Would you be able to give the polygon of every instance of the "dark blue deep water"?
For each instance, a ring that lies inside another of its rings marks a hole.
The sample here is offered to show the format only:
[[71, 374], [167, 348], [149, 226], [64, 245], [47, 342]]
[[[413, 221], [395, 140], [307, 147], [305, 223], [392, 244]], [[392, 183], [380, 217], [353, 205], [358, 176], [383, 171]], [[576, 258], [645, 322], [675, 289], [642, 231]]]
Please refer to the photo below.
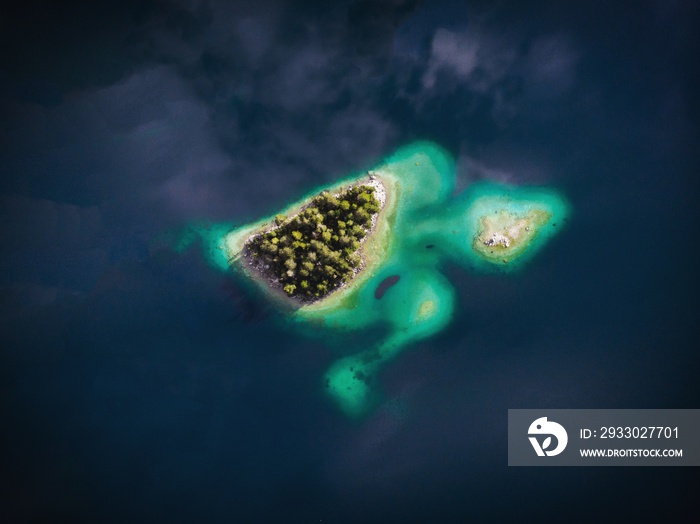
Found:
[[[0, 522], [310, 522], [625, 521], [678, 516], [690, 506], [699, 475], [695, 468], [507, 468], [507, 408], [699, 408], [698, 146], [699, 130], [698, 6], [691, 2], [542, 2], [535, 9], [520, 2], [420, 2], [410, 1], [262, 2], [26, 2], [0, 19]], [[197, 247], [178, 254], [162, 237], [197, 221], [242, 223], [271, 212], [319, 184], [372, 165], [399, 146], [417, 139], [437, 141], [456, 157], [459, 188], [477, 180], [553, 186], [569, 198], [573, 213], [564, 230], [518, 275], [474, 275], [452, 266], [444, 269], [457, 291], [456, 317], [446, 330], [406, 351], [380, 375], [385, 401], [365, 420], [347, 420], [323, 395], [322, 375], [343, 346], [362, 342], [307, 338], [288, 330], [277, 314], [226, 275], [210, 267]]]

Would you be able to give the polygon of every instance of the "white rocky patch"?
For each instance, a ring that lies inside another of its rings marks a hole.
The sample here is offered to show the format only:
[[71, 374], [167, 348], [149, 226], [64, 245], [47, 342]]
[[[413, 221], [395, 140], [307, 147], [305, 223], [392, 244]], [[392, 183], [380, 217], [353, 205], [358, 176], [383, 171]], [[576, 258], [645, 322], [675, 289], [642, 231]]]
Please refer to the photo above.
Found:
[[497, 232], [492, 234], [491, 238], [484, 241], [483, 244], [487, 246], [498, 246], [509, 247], [511, 239], [503, 234]]

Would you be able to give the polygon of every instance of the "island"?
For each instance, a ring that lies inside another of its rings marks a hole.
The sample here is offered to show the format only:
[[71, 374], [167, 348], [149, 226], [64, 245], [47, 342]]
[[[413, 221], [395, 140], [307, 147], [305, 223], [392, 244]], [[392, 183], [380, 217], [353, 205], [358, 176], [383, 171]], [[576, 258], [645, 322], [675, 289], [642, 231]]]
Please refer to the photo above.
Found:
[[437, 333], [449, 323], [455, 309], [455, 290], [441, 270], [448, 260], [470, 271], [515, 274], [566, 224], [570, 206], [556, 190], [538, 187], [518, 187], [482, 182], [471, 184], [464, 192], [455, 196], [455, 163], [445, 150], [431, 142], [417, 142], [399, 150], [373, 168], [311, 191], [289, 206], [253, 223], [236, 227], [216, 223], [198, 230], [213, 264], [253, 283], [254, 289], [273, 304], [294, 329], [314, 337], [326, 331], [339, 335], [339, 356], [323, 377], [321, 387], [348, 416], [364, 416], [381, 398], [375, 380], [380, 369], [413, 343]]
[[322, 299], [339, 287], [351, 281], [362, 268], [361, 243], [374, 226], [383, 200], [383, 186], [372, 179], [368, 183], [351, 185], [334, 194], [324, 190], [294, 216], [288, 218], [283, 215], [276, 215], [274, 226], [249, 237], [245, 242], [242, 253], [249, 267], [268, 280], [271, 286], [279, 287], [289, 296], [308, 302]]

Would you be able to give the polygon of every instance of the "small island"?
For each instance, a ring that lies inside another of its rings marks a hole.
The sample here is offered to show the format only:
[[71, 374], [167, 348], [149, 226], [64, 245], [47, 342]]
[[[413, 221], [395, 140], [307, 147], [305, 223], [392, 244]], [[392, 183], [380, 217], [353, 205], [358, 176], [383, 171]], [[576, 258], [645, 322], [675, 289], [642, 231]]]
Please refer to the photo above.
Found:
[[474, 239], [472, 249], [484, 258], [497, 262], [508, 263], [509, 259], [513, 258], [526, 249], [529, 243], [537, 233], [542, 225], [546, 224], [552, 216], [549, 212], [542, 210], [533, 210], [523, 215], [516, 214], [505, 209], [500, 209], [489, 215], [482, 217], [479, 222], [479, 230]]
[[327, 370], [322, 383], [326, 394], [349, 416], [363, 416], [381, 399], [375, 384], [378, 371], [411, 344], [441, 331], [451, 320], [457, 301], [455, 290], [442, 271], [446, 260], [474, 272], [516, 273], [535, 256], [564, 225], [570, 210], [563, 196], [547, 188], [510, 186], [483, 182], [475, 183], [455, 197], [455, 162], [445, 150], [430, 142], [419, 142], [400, 149], [376, 167], [324, 187], [314, 189], [294, 203], [257, 222], [238, 227], [222, 224], [199, 227], [194, 234], [205, 240], [205, 250], [213, 266], [232, 271], [254, 285], [250, 288], [279, 307], [280, 316], [296, 329], [313, 337], [333, 333], [339, 336], [323, 338], [338, 341], [340, 357]]

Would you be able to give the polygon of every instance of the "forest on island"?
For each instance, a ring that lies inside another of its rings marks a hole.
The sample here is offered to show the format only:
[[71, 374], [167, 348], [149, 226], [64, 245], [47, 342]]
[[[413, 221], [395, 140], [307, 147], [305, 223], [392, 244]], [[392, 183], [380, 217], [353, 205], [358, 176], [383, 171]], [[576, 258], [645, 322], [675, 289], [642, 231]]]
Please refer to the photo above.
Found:
[[320, 299], [353, 277], [355, 271], [361, 264], [360, 250], [361, 242], [371, 227], [373, 216], [379, 212], [380, 204], [375, 195], [373, 186], [357, 185], [348, 187], [336, 195], [323, 191], [317, 196], [298, 214], [290, 218], [280, 215], [275, 217], [275, 227], [250, 239], [245, 246], [246, 253], [256, 268], [267, 277], [277, 280], [287, 295], [310, 301]]

